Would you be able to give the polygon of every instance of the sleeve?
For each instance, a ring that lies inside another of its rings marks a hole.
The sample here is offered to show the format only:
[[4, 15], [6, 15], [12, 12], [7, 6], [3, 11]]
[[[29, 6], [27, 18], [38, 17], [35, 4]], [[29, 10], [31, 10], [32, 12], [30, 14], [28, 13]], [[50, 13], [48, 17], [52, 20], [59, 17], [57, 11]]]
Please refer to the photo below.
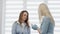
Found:
[[48, 29], [49, 25], [49, 23], [50, 19], [48, 18], [43, 18], [42, 25], [40, 28], [41, 28], [41, 34], [47, 34]]
[[52, 24], [51, 22], [49, 25], [49, 30], [48, 34], [54, 34], [54, 23]]
[[33, 26], [32, 24], [32, 29], [37, 30], [38, 27], [35, 23]]
[[14, 23], [12, 27], [12, 34], [16, 34], [16, 23]]

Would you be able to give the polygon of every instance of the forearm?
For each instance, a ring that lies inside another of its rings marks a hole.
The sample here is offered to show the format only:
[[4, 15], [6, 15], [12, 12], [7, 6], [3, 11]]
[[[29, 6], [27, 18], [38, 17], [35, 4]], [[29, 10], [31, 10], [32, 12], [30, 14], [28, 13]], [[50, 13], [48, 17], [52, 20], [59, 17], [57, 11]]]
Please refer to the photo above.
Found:
[[37, 30], [39, 34], [41, 33], [40, 28], [37, 29]]

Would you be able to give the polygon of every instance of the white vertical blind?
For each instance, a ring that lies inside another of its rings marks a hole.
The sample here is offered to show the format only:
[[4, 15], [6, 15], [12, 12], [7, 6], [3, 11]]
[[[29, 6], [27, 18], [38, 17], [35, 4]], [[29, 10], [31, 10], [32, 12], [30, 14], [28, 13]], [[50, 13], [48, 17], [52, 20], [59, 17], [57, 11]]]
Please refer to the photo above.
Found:
[[[24, 9], [26, 9], [29, 13], [29, 19], [30, 23], [39, 25], [38, 10], [38, 7], [40, 3], [40, 0], [26, 0], [26, 2], [25, 0], [26, 4], [24, 4], [24, 0], [6, 0], [6, 5], [5, 18], [5, 34], [11, 34], [11, 31], [12, 27], [11, 29], [13, 22], [14, 24], [14, 20], [15, 21], [18, 19], [20, 11]], [[48, 0], [48, 6], [52, 15], [53, 15], [55, 21], [55, 25], [54, 34], [60, 34], [60, 0]], [[38, 32], [32, 29], [31, 30], [31, 34], [38, 34]], [[27, 7], [24, 7], [25, 6]]]

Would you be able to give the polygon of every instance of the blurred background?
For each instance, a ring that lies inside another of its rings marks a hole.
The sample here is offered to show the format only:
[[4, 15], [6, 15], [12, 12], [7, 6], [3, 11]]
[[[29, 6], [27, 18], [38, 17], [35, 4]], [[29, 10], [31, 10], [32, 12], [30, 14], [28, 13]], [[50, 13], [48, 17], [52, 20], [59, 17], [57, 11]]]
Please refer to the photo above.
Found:
[[[38, 9], [40, 2], [40, 0], [0, 0], [0, 34], [11, 34], [12, 25], [17, 19], [18, 21], [19, 14], [23, 9], [27, 10], [29, 13], [29, 19], [30, 23], [39, 25], [39, 18], [38, 13]], [[60, 34], [60, 0], [49, 0], [47, 1], [48, 3], [47, 4], [50, 11], [54, 18], [55, 22], [54, 34]], [[31, 34], [37, 34], [39, 33], [31, 28]]]

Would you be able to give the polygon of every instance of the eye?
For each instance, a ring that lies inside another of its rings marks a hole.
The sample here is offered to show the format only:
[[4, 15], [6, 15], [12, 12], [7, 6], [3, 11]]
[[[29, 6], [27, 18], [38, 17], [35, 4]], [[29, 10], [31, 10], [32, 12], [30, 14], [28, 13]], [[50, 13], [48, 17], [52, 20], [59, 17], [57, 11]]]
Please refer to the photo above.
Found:
[[23, 15], [26, 16], [26, 14]]
[[23, 16], [27, 16], [27, 13], [24, 13]]

